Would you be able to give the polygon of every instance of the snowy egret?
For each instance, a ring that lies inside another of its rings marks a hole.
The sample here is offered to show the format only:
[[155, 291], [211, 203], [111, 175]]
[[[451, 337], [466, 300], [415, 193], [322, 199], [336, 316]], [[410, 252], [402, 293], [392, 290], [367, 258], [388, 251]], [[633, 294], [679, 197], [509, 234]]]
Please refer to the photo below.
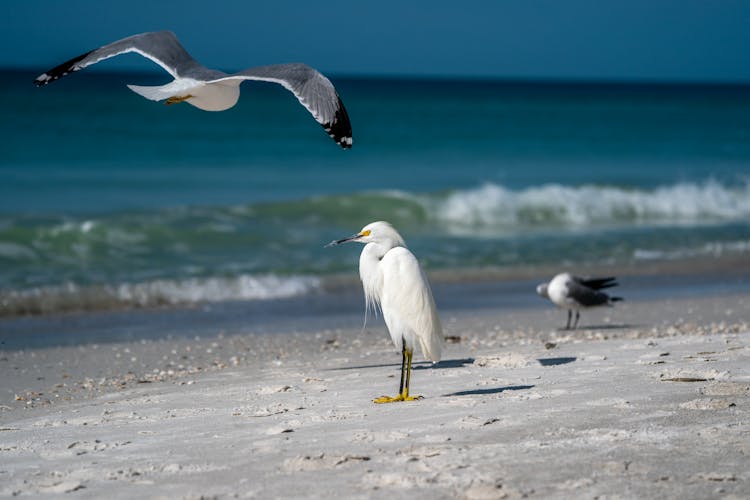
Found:
[[624, 300], [619, 297], [611, 297], [600, 290], [618, 285], [615, 277], [595, 278], [587, 278], [574, 276], [569, 273], [562, 273], [553, 277], [550, 282], [539, 284], [536, 289], [537, 293], [541, 296], [548, 299], [561, 308], [568, 310], [568, 319], [565, 329], [570, 329], [572, 311], [576, 310], [574, 330], [577, 326], [580, 315], [580, 309], [606, 305], [610, 305], [614, 302]]
[[352, 132], [347, 112], [332, 83], [318, 71], [302, 63], [280, 64], [250, 68], [239, 72], [230, 74], [204, 67], [190, 56], [172, 32], [162, 31], [138, 34], [113, 42], [69, 60], [35, 78], [36, 86], [42, 86], [101, 61], [121, 54], [133, 52], [153, 61], [169, 73], [175, 80], [162, 86], [145, 86], [127, 85], [131, 90], [148, 99], [156, 101], [166, 100], [166, 104], [185, 102], [205, 111], [222, 111], [233, 107], [239, 99], [239, 85], [247, 79], [277, 83], [293, 93], [299, 101], [323, 127], [339, 146], [345, 149], [352, 147]]
[[366, 310], [380, 306], [385, 322], [394, 345], [402, 354], [401, 379], [398, 396], [392, 397], [384, 396], [374, 399], [375, 404], [420, 399], [422, 396], [409, 396], [412, 357], [415, 346], [419, 343], [424, 357], [434, 362], [439, 361], [444, 340], [442, 328], [429, 283], [415, 256], [408, 250], [402, 237], [388, 222], [378, 221], [367, 225], [355, 235], [331, 242], [327, 247], [348, 242], [359, 242], [365, 244], [360, 257], [359, 270], [366, 301]]

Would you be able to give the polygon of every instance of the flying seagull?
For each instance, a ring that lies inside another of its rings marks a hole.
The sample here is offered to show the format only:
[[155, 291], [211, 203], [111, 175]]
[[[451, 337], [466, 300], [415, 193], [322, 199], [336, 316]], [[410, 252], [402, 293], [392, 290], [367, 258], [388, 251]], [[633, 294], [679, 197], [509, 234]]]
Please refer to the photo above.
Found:
[[618, 285], [615, 277], [595, 278], [587, 278], [574, 276], [569, 273], [562, 273], [555, 276], [550, 282], [539, 284], [536, 289], [538, 295], [548, 299], [561, 308], [568, 310], [568, 318], [565, 330], [570, 329], [572, 311], [576, 310], [574, 330], [577, 326], [580, 315], [580, 309], [608, 305], [624, 299], [617, 297], [611, 297], [600, 290]]
[[166, 104], [185, 102], [205, 111], [222, 111], [233, 107], [239, 99], [240, 85], [244, 80], [255, 80], [277, 83], [293, 93], [301, 103], [323, 127], [339, 146], [345, 149], [352, 147], [352, 130], [346, 110], [334, 86], [324, 75], [311, 67], [301, 63], [280, 64], [256, 67], [230, 74], [204, 67], [189, 55], [171, 31], [160, 31], [139, 34], [124, 38], [81, 55], [59, 65], [35, 78], [36, 86], [44, 86], [69, 74], [120, 54], [134, 52], [156, 63], [168, 72], [175, 80], [162, 86], [145, 86], [127, 85], [131, 90], [150, 100], [158, 101], [165, 100]]

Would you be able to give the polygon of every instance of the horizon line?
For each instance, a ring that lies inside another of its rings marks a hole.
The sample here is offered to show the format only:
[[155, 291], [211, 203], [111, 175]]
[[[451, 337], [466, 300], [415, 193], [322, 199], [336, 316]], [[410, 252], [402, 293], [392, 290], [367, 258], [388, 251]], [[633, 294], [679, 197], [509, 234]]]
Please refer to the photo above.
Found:
[[[523, 85], [620, 86], [643, 86], [742, 87], [750, 87], [750, 80], [732, 79], [663, 78], [631, 77], [536, 76], [464, 75], [438, 74], [374, 73], [346, 72], [324, 72], [329, 77], [341, 80], [377, 80], [399, 82], [434, 82], [477, 83]], [[161, 68], [147, 69], [107, 68], [90, 68], [86, 73], [105, 75], [139, 75], [150, 76], [161, 74], [170, 77]], [[0, 72], [37, 74], [46, 71], [37, 67], [25, 66], [0, 66]]]

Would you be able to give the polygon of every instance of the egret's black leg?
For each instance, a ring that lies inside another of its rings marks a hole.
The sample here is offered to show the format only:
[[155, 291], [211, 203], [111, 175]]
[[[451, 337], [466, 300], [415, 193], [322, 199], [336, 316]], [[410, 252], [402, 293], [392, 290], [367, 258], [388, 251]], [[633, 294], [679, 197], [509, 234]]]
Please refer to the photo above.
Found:
[[572, 312], [569, 308], [567, 311], [568, 315], [567, 321], [565, 329], [566, 330], [570, 329], [571, 318], [572, 316]]
[[577, 327], [580, 315], [580, 311], [578, 310], [576, 310], [576, 314], [575, 321], [573, 328], [574, 329], [578, 328]]
[[406, 380], [404, 390], [401, 394], [401, 400], [406, 401], [411, 401], [421, 399], [423, 397], [419, 395], [415, 396], [409, 396], [409, 390], [411, 371], [413, 352], [409, 351], [407, 354], [407, 359]]
[[405, 400], [409, 400], [409, 387], [411, 371], [412, 357], [412, 353], [410, 352], [406, 353], [407, 358], [406, 381], [404, 389], [401, 393], [404, 399]]
[[401, 374], [399, 390], [399, 394], [403, 393], [405, 382], [405, 376], [407, 360], [407, 354], [405, 342], [402, 338], [402, 357]]

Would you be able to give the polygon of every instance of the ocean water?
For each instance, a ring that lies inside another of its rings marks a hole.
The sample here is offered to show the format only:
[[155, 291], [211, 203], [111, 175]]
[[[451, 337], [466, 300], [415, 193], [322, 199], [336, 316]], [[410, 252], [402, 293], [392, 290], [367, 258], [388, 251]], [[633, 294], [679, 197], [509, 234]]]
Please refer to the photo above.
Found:
[[358, 245], [323, 249], [328, 241], [351, 234], [373, 220], [388, 220], [397, 227], [428, 270], [458, 279], [476, 269], [494, 269], [615, 266], [694, 258], [750, 257], [750, 87], [639, 85], [517, 84], [476, 81], [422, 81], [332, 78], [347, 106], [354, 131], [354, 147], [341, 151], [290, 93], [273, 84], [244, 83], [239, 105], [222, 113], [207, 113], [183, 104], [169, 107], [142, 99], [124, 85], [166, 83], [162, 75], [82, 72], [40, 89], [31, 85], [37, 71], [5, 71], [0, 81], [5, 106], [0, 123], [0, 316], [67, 310], [231, 300], [261, 300], [314, 294], [342, 276], [356, 277]]

